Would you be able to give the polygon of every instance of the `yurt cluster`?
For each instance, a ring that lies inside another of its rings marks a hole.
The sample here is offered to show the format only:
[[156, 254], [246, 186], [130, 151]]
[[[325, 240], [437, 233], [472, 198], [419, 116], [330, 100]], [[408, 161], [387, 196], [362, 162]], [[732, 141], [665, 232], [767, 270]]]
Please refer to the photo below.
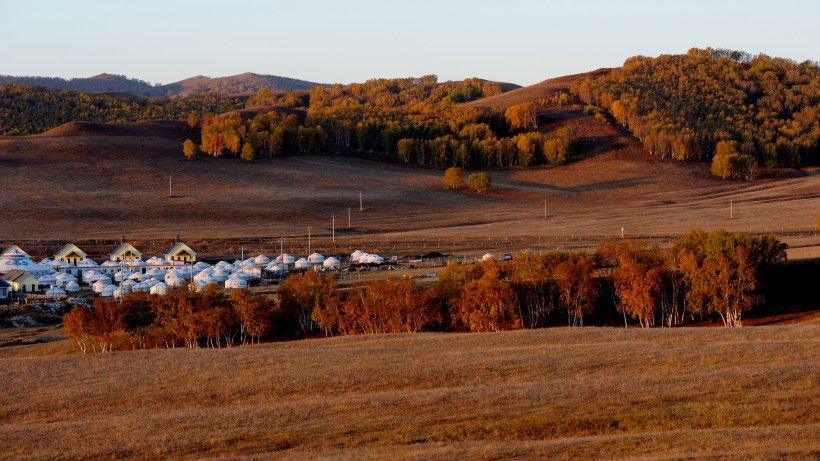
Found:
[[[129, 243], [123, 243], [113, 250], [105, 261], [99, 262], [93, 260], [75, 244], [67, 244], [52, 257], [36, 262], [18, 246], [7, 247], [0, 255], [0, 300], [8, 299], [11, 293], [43, 295], [59, 299], [80, 291], [82, 287], [90, 288], [99, 297], [119, 297], [126, 293], [139, 291], [162, 295], [172, 288], [190, 285], [193, 290], [204, 290], [210, 283], [229, 290], [246, 288], [256, 280], [286, 276], [290, 273], [310, 270], [321, 271], [338, 271], [341, 263], [337, 257], [325, 257], [317, 252], [301, 259], [289, 254], [282, 254], [273, 259], [261, 254], [244, 260], [229, 261], [219, 261], [213, 264], [197, 260], [197, 253], [183, 242], [177, 242], [160, 257], [153, 256], [143, 261], [143, 254]], [[350, 266], [376, 266], [384, 264], [384, 257], [357, 250], [350, 255]]]

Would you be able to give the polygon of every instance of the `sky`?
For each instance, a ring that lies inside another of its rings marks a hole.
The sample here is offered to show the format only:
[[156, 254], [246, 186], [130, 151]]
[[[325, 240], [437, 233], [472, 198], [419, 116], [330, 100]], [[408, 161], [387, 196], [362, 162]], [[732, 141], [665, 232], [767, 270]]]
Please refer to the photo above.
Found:
[[88, 77], [105, 72], [165, 85], [196, 75], [219, 77], [249, 72], [277, 75], [324, 83], [348, 83], [380, 78], [438, 75], [440, 81], [478, 77], [527, 86], [554, 77], [621, 65], [629, 56], [685, 53], [691, 47], [727, 48], [803, 61], [820, 61], [820, 0], [653, 0], [428, 1], [312, 0], [177, 1], [173, 0], [103, 1], [0, 0], [0, 74], [17, 76]]

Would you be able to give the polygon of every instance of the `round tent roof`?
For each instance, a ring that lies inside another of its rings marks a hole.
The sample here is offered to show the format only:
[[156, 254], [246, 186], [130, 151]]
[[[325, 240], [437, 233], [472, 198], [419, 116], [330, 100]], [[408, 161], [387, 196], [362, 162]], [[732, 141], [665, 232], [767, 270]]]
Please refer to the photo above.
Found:
[[296, 260], [296, 259], [293, 255], [287, 254], [283, 254], [280, 256], [283, 263], [286, 264], [294, 264]]
[[311, 267], [312, 263], [308, 260], [305, 258], [299, 258], [295, 263], [295, 268], [298, 269], [307, 269]]
[[165, 295], [168, 291], [169, 288], [168, 285], [163, 282], [158, 283], [149, 289], [151, 294], [161, 295]]
[[262, 266], [266, 265], [270, 262], [270, 258], [264, 255], [260, 254], [254, 258], [255, 263], [260, 266]]
[[58, 297], [62, 297], [66, 296], [66, 291], [56, 287], [54, 287], [48, 290], [44, 293], [48, 296]]
[[322, 263], [324, 268], [336, 268], [340, 265], [340, 261], [336, 258], [334, 257], [330, 257], [326, 259]]
[[99, 264], [92, 260], [88, 258], [85, 258], [77, 263], [77, 267], [99, 267]]
[[225, 281], [225, 289], [236, 289], [247, 288], [248, 285], [246, 280], [240, 277], [234, 276]]
[[493, 254], [491, 253], [487, 253], [483, 255], [482, 259], [483, 261], [487, 261], [491, 259], [495, 259], [497, 257]]
[[70, 281], [65, 284], [64, 289], [67, 292], [76, 292], [80, 290], [80, 288], [79, 284], [75, 281]]
[[316, 264], [323, 263], [325, 259], [326, 258], [322, 255], [318, 253], [314, 253], [309, 256], [308, 255], [308, 259], [311, 263]]

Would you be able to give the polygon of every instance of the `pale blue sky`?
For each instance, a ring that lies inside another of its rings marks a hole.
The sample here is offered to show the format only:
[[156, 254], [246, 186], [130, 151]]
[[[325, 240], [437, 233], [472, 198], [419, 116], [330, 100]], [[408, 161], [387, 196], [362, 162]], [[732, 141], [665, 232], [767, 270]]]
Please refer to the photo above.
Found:
[[332, 1], [234, 1], [222, 0], [58, 1], [0, 0], [0, 74], [69, 77], [86, 77], [104, 72], [121, 74], [155, 83], [169, 83], [199, 74], [214, 77], [250, 72], [279, 75], [326, 83], [351, 83], [378, 77], [404, 77], [436, 73], [441, 81], [477, 77], [528, 85], [552, 77], [621, 65], [628, 56], [684, 53], [689, 47], [722, 47], [791, 58], [798, 61], [820, 60], [820, 0], [695, 0], [657, 0], [471, 1], [421, 0], [398, 2], [360, 0]]

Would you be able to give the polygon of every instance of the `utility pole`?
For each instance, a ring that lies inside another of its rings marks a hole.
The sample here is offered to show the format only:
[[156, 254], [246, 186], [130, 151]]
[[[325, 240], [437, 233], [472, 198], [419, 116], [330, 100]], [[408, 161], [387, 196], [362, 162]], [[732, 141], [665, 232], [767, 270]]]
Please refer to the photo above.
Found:
[[169, 177], [169, 197], [172, 197], [172, 180], [170, 174]]
[[359, 193], [360, 204], [359, 211], [362, 212], [363, 210], [362, 192]]
[[335, 214], [333, 214], [332, 217], [332, 243], [336, 244], [335, 243]]
[[730, 200], [730, 219], [733, 219], [733, 200]]
[[351, 227], [351, 207], [348, 207], [348, 224], [347, 228], [350, 229]]
[[310, 227], [308, 227], [308, 255], [312, 254], [311, 253], [311, 238]]
[[545, 197], [544, 204], [544, 217], [546, 220], [547, 216], [547, 200]]

